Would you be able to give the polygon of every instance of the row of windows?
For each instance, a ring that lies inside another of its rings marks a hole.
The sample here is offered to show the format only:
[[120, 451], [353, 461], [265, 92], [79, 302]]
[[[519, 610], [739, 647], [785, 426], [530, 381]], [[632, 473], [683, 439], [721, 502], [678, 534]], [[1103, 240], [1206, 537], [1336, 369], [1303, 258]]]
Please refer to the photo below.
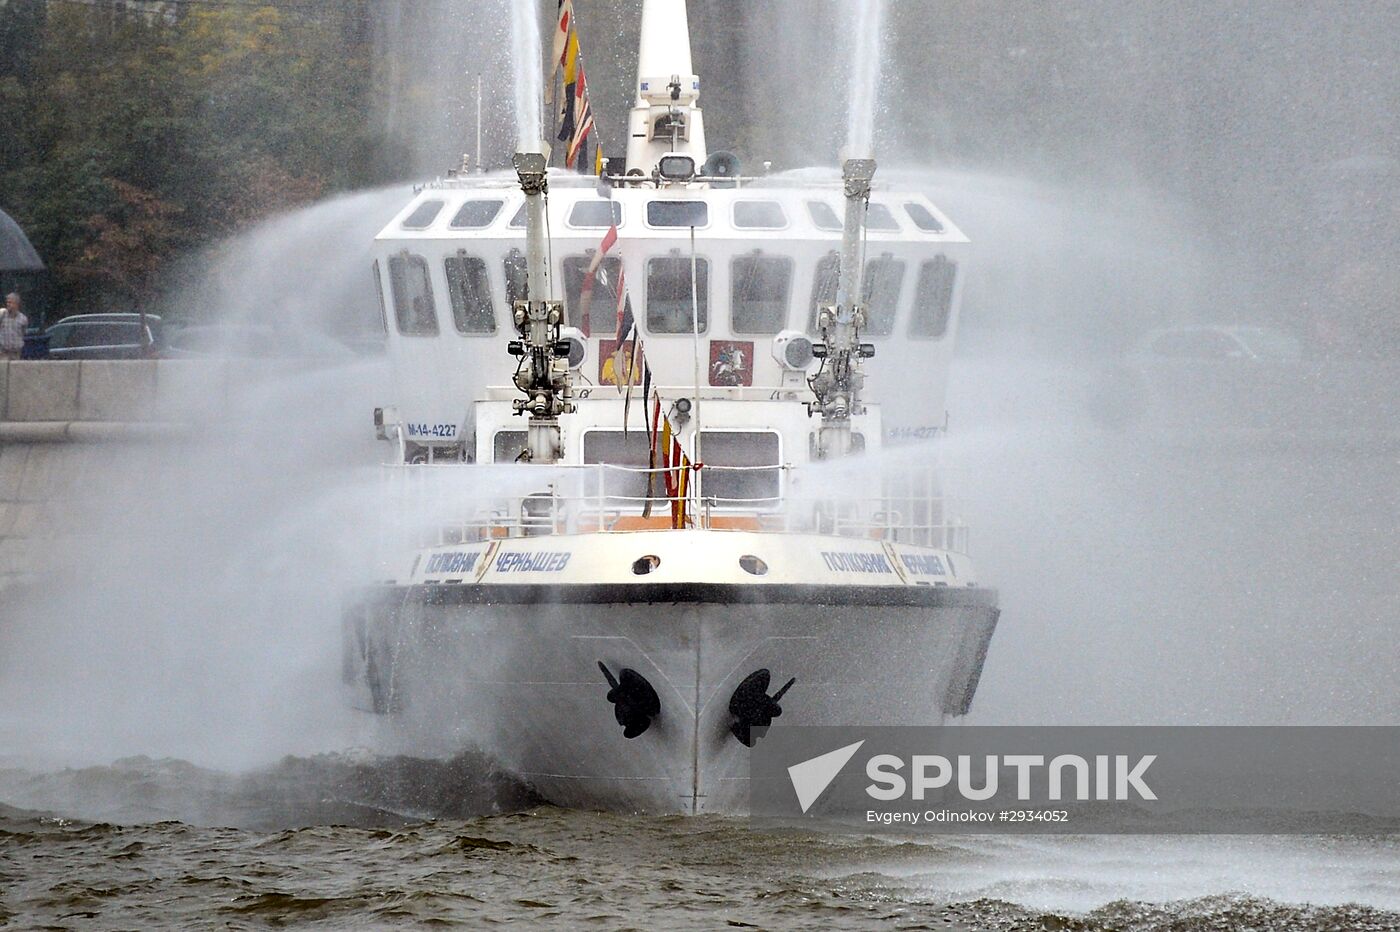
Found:
[[[705, 430], [700, 435], [700, 448], [705, 462], [704, 491], [707, 498], [713, 497], [721, 508], [736, 503], [775, 504], [781, 492], [781, 438], [777, 432], [769, 430]], [[645, 432], [635, 431], [625, 434], [621, 431], [589, 430], [583, 433], [583, 462], [589, 464], [603, 463], [645, 469], [652, 464]], [[648, 495], [646, 474], [607, 470], [603, 475], [604, 487], [589, 492], [626, 499], [638, 508]], [[494, 462], [514, 462], [526, 445], [526, 431], [502, 430], [493, 435]], [[735, 469], [725, 467], [773, 467]]]
[[[646, 203], [646, 222], [650, 227], [669, 228], [706, 227], [709, 223], [709, 203], [698, 200], [653, 200]], [[782, 203], [771, 200], [740, 200], [732, 205], [732, 226], [741, 229], [782, 229], [788, 227], [788, 219]], [[605, 229], [611, 225], [622, 223], [622, 205], [613, 200], [589, 200], [575, 202], [566, 221], [570, 227]], [[447, 224], [450, 230], [481, 229], [493, 224], [504, 205], [501, 199], [466, 200]], [[407, 230], [425, 230], [431, 226], [447, 203], [442, 199], [429, 199], [420, 203], [400, 225]], [[819, 230], [833, 232], [843, 230], [843, 220], [829, 203], [807, 200], [806, 208], [812, 222]], [[867, 229], [878, 232], [897, 232], [901, 228], [889, 206], [870, 202], [867, 213]], [[904, 212], [921, 231], [943, 233], [944, 226], [927, 207], [914, 201], [903, 204]], [[512, 228], [524, 228], [525, 210], [523, 203], [509, 222]]]
[[[775, 335], [787, 326], [795, 264], [792, 259], [755, 252], [733, 258], [730, 271], [731, 330], [738, 335]], [[709, 260], [673, 255], [648, 259], [646, 266], [646, 331], [655, 334], [687, 334], [697, 329], [690, 309], [697, 309], [699, 330], [708, 331]], [[569, 324], [597, 337], [615, 332], [621, 259], [606, 256], [591, 273], [594, 257], [583, 255], [564, 258], [562, 265], [566, 312]], [[494, 302], [486, 261], [461, 251], [445, 259], [444, 266], [454, 326], [461, 334], [491, 334], [497, 330]], [[436, 335], [438, 323], [428, 263], [422, 256], [401, 253], [389, 259], [390, 288], [398, 332], [407, 335]], [[913, 299], [913, 313], [907, 334], [912, 337], [935, 339], [945, 335], [952, 304], [957, 265], [942, 255], [920, 263]], [[863, 279], [867, 319], [864, 333], [870, 336], [891, 336], [908, 263], [887, 254], [866, 261]], [[807, 331], [815, 333], [818, 308], [836, 301], [840, 258], [834, 250], [817, 262], [810, 299]], [[503, 262], [508, 304], [525, 298], [526, 266], [523, 254], [514, 249]]]

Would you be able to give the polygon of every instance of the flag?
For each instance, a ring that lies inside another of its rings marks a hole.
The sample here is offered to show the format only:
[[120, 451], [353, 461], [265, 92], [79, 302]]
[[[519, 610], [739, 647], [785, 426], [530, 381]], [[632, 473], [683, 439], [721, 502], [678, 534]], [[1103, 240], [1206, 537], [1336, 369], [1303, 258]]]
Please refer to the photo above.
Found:
[[562, 59], [564, 90], [560, 131], [556, 137], [559, 142], [569, 142], [574, 138], [576, 126], [575, 111], [576, 106], [579, 50], [577, 32], [571, 28], [565, 46]]
[[675, 495], [674, 480], [672, 469], [672, 448], [673, 442], [671, 425], [668, 417], [662, 417], [661, 422], [660, 444], [662, 473], [666, 495], [669, 500]]
[[557, 27], [554, 35], [552, 60], [553, 66], [549, 91], [549, 102], [553, 103], [555, 96], [555, 84], [554, 77], [564, 62], [564, 54], [568, 44], [568, 40], [573, 30], [573, 0], [558, 0]]
[[643, 518], [649, 518], [652, 510], [657, 464], [657, 446], [660, 435], [661, 404], [659, 392], [655, 392], [652, 415], [648, 421], [649, 447], [649, 456], [647, 480], [647, 490], [643, 513]]
[[636, 374], [632, 360], [637, 351], [636, 327], [629, 296], [626, 291], [624, 271], [620, 270], [618, 284], [618, 329], [615, 343], [613, 369], [615, 376], [614, 382], [620, 395], [624, 390], [624, 378], [629, 387]]
[[619, 235], [615, 222], [609, 228], [600, 242], [595, 255], [590, 264], [590, 273], [594, 273], [608, 251], [617, 243]]
[[556, 69], [564, 64], [564, 55], [570, 35], [574, 29], [573, 14], [573, 0], [558, 0], [557, 28], [554, 35], [552, 60]]
[[634, 335], [632, 352], [628, 356], [628, 365], [626, 373], [626, 388], [624, 402], [624, 413], [623, 434], [625, 439], [629, 433], [630, 405], [632, 388], [636, 381], [639, 359], [643, 373], [647, 371], [647, 367], [641, 341]]
[[673, 438], [677, 475], [675, 485], [678, 490], [672, 503], [672, 525], [674, 529], [684, 529], [686, 518], [686, 501], [690, 468], [690, 463], [677, 441]]
[[625, 282], [625, 270], [620, 270], [619, 275], [617, 297], [617, 330], [615, 339], [620, 343], [628, 339], [635, 329], [635, 320], [629, 296], [626, 291]]
[[[639, 348], [639, 354], [642, 360], [643, 389], [642, 408], [642, 413], [649, 446], [653, 443], [651, 427], [651, 422], [647, 415], [646, 404], [651, 395], [652, 375], [645, 353]], [[624, 415], [624, 435], [627, 430], [627, 405], [625, 402]], [[626, 402], [630, 404], [630, 383]]]
[[[593, 290], [598, 272], [607, 253], [618, 241], [618, 231], [614, 223], [604, 236], [591, 260], [580, 289], [579, 308], [581, 326], [586, 336], [590, 336], [590, 312]], [[621, 293], [621, 280], [619, 280], [617, 292]]]
[[[566, 167], [574, 167], [586, 139], [593, 127], [593, 117], [587, 91], [586, 77], [583, 67], [579, 63], [574, 84], [574, 104], [572, 108], [575, 124], [572, 129], [565, 161]], [[561, 126], [561, 139], [563, 139], [563, 130]]]

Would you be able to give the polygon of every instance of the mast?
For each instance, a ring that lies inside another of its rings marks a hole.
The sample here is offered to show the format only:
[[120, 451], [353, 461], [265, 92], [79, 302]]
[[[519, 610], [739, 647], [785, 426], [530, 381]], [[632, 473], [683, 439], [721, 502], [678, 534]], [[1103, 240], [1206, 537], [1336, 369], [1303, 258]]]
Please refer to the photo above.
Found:
[[869, 197], [876, 164], [874, 158], [849, 158], [843, 164], [845, 209], [836, 304], [821, 307], [818, 323], [823, 342], [813, 346], [814, 356], [823, 360], [822, 367], [809, 383], [817, 400], [809, 404], [809, 412], [819, 412], [823, 420], [818, 432], [818, 456], [825, 459], [851, 453], [851, 416], [865, 413], [860, 398], [864, 380], [859, 361], [875, 356], [873, 344], [859, 342], [860, 330], [865, 326], [865, 311], [860, 283], [863, 266], [864, 236]]
[[657, 169], [660, 158], [667, 154], [689, 155], [698, 168], [707, 158], [702, 113], [698, 104], [699, 80], [692, 67], [686, 0], [643, 0], [638, 60], [637, 96], [629, 117], [627, 167], [649, 177]]

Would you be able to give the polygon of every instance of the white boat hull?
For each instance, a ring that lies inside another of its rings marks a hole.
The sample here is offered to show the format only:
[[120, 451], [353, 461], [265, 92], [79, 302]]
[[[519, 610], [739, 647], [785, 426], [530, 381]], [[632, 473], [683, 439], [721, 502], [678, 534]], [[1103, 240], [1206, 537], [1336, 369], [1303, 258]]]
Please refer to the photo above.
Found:
[[[749, 749], [734, 735], [730, 699], [741, 681], [759, 668], [771, 671], [773, 692], [795, 677], [781, 704], [783, 725], [930, 725], [967, 711], [998, 614], [993, 590], [944, 585], [635, 583], [386, 585], [373, 588], [346, 616], [346, 674], [364, 706], [395, 715], [398, 735], [417, 753], [450, 753], [465, 746], [483, 747], [552, 802], [571, 807], [662, 813], [746, 812]], [[654, 688], [661, 708], [642, 735], [623, 737], [600, 662], [616, 677], [624, 668], [639, 672]]]

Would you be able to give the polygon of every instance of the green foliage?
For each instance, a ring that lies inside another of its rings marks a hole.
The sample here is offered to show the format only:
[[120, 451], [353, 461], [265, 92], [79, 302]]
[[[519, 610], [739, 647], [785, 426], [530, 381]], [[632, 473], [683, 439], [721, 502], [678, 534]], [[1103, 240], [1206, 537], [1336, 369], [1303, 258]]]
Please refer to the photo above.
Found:
[[311, 6], [300, 0], [226, 4], [49, 0], [0, 0], [0, 205], [20, 222], [54, 272], [59, 306], [64, 313], [155, 303], [171, 260], [266, 217], [325, 195], [377, 181], [369, 154], [377, 147], [370, 125], [372, 0], [348, 0]]

